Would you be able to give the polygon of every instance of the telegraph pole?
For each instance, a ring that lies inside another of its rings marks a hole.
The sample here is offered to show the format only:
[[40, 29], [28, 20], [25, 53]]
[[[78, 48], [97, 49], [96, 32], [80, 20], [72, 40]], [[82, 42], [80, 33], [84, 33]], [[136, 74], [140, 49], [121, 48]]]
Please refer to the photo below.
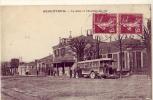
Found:
[[119, 33], [118, 37], [119, 43], [119, 53], [120, 65], [120, 78], [122, 78], [122, 72], [123, 62], [122, 55], [123, 57], [122, 52], [122, 38]]
[[99, 57], [99, 53], [100, 49], [99, 51], [100, 39], [98, 35], [96, 38], [96, 48], [97, 52], [96, 50], [97, 54], [96, 57], [97, 59], [101, 57]]

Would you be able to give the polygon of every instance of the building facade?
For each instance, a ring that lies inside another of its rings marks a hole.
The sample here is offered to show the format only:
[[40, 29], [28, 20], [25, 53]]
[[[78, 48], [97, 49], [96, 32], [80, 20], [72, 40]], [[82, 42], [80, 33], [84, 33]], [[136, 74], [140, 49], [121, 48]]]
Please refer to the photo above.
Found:
[[19, 75], [23, 76], [28, 75], [36, 75], [37, 70], [36, 66], [36, 62], [32, 61], [34, 62], [24, 63], [26, 62], [20, 62], [20, 64], [18, 68], [18, 71]]
[[66, 76], [70, 76], [70, 73], [71, 67], [74, 63], [76, 59], [75, 56], [76, 56], [75, 52], [73, 52], [70, 46], [70, 42], [72, 38], [71, 36], [68, 38], [60, 38], [59, 41], [58, 45], [54, 46], [53, 45], [53, 50], [54, 54], [53, 57], [54, 55], [53, 63], [55, 74], [55, 75], [60, 76], [64, 76], [62, 75]]
[[146, 57], [146, 49], [142, 42], [140, 40], [131, 38], [126, 38], [128, 39], [123, 39], [122, 42], [122, 46], [120, 51], [120, 47], [118, 41], [109, 42], [109, 43], [100, 44], [100, 56], [103, 58], [112, 58], [116, 61], [113, 66], [115, 66], [117, 69], [117, 71], [130, 71], [134, 73], [141, 72], [146, 72], [147, 68]]
[[4, 76], [13, 75], [11, 72], [10, 68], [11, 68], [10, 62], [2, 62], [1, 65], [1, 75]]
[[36, 60], [35, 59], [36, 65], [36, 70], [38, 75], [49, 75], [53, 76], [54, 74], [53, 61], [53, 55], [48, 55], [50, 56], [47, 56], [43, 58]]
[[[84, 55], [83, 60], [87, 60], [101, 58], [113, 58], [115, 62], [114, 61], [113, 65], [117, 70], [118, 71], [129, 71], [134, 73], [141, 72], [146, 72], [147, 68], [146, 59], [146, 49], [144, 45], [141, 41], [142, 40], [131, 38], [131, 37], [124, 39], [121, 40], [121, 45], [120, 45], [118, 40], [109, 42], [104, 42], [98, 41], [95, 37], [95, 39], [91, 36], [93, 35], [88, 35], [83, 37], [85, 38], [83, 39], [87, 39], [88, 41], [85, 48], [84, 49]], [[54, 56], [53, 65], [57, 75], [65, 75], [69, 76], [69, 73], [72, 66], [77, 60], [76, 54], [72, 49], [70, 46], [70, 40], [73, 38], [71, 37], [69, 38], [63, 38], [59, 40], [59, 44], [53, 47]]]
[[18, 72], [19, 62], [20, 64], [19, 59], [15, 58], [13, 58], [9, 61], [1, 62], [1, 75], [6, 75], [4, 76], [9, 75], [18, 75]]

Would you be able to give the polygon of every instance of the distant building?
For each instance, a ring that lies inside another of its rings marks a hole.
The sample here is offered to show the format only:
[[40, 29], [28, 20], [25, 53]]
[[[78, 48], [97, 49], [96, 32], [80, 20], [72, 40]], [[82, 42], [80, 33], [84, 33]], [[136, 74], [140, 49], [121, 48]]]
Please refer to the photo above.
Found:
[[4, 76], [12, 75], [10, 68], [11, 68], [10, 62], [1, 62], [1, 75]]
[[20, 64], [19, 59], [15, 58], [13, 58], [9, 61], [3, 62], [1, 62], [1, 75], [18, 75], [18, 70], [19, 64], [19, 62]]
[[36, 75], [37, 68], [36, 67], [36, 62], [31, 62], [27, 63], [23, 62], [20, 62], [20, 64], [18, 68], [18, 71], [19, 75]]
[[19, 65], [20, 62], [19, 59], [15, 58], [12, 58], [10, 62], [11, 67], [10, 68], [11, 74], [14, 75], [18, 74], [18, 70], [17, 72]]
[[21, 64], [20, 62], [18, 69], [19, 75], [26, 75], [27, 71], [28, 73], [27, 68], [27, 64], [23, 62]]
[[53, 57], [54, 56], [50, 55], [43, 58], [39, 59], [38, 59], [34, 61], [28, 63], [22, 62], [20, 62], [18, 69], [19, 76], [20, 75], [53, 75], [54, 74], [53, 61]]
[[36, 63], [37, 68], [36, 66], [37, 69], [36, 70], [39, 75], [53, 75], [54, 74], [53, 61], [53, 55], [50, 55], [43, 58], [39, 59], [38, 59], [35, 61]]

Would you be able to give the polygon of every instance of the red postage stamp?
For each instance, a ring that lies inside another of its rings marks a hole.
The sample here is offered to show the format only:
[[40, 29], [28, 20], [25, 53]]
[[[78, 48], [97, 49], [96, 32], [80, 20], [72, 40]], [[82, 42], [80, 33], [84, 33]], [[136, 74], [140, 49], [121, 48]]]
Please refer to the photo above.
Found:
[[94, 33], [116, 33], [117, 31], [117, 18], [116, 14], [93, 14], [93, 29]]
[[143, 28], [142, 24], [143, 22], [142, 18], [143, 18], [142, 14], [119, 14], [119, 29], [120, 33], [124, 33], [122, 34], [126, 33], [133, 34], [141, 34], [142, 32], [142, 26]]

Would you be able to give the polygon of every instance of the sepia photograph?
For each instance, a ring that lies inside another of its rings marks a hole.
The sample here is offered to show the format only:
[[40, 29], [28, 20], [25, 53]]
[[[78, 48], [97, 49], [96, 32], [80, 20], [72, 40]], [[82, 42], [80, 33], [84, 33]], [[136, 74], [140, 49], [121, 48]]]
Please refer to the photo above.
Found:
[[28, 5], [1, 6], [1, 66], [1, 100], [152, 100], [152, 51], [151, 47], [152, 33], [151, 29], [152, 15], [151, 16], [152, 9], [150, 4], [126, 4], [110, 5], [106, 4], [104, 5], [34, 5]]

